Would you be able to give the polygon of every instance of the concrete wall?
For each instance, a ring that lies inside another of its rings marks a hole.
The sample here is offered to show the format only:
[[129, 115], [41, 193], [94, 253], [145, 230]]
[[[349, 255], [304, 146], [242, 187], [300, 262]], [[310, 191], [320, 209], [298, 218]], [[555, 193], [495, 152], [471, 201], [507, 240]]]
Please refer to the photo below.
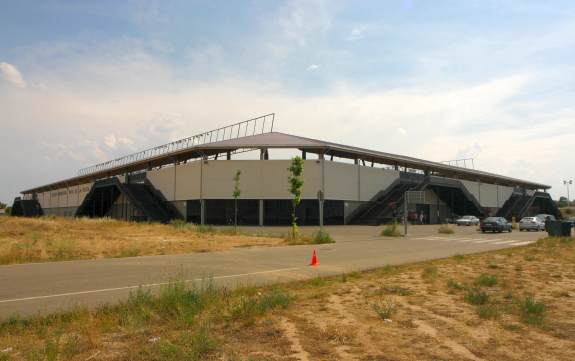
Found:
[[462, 183], [469, 192], [474, 195], [476, 199], [480, 202], [481, 206], [486, 207], [501, 208], [514, 191], [512, 187], [490, 184], [461, 180]]
[[42, 192], [37, 194], [38, 201], [43, 209], [74, 207], [78, 207], [82, 202], [91, 188], [93, 183], [85, 184], [63, 188], [46, 192]]
[[[240, 187], [242, 192], [240, 199], [291, 199], [288, 181], [290, 160], [218, 160], [203, 162], [198, 161], [179, 165], [175, 168], [169, 167], [147, 172], [148, 178], [155, 187], [162, 192], [167, 200], [210, 199], [232, 199], [233, 183], [233, 178], [237, 170], [241, 170]], [[388, 186], [399, 177], [399, 172], [395, 171], [327, 161], [307, 160], [304, 163], [304, 182], [302, 198], [307, 199], [316, 199], [318, 190], [322, 189], [322, 170], [324, 174], [325, 199], [331, 199], [358, 201], [368, 201], [378, 192]]]

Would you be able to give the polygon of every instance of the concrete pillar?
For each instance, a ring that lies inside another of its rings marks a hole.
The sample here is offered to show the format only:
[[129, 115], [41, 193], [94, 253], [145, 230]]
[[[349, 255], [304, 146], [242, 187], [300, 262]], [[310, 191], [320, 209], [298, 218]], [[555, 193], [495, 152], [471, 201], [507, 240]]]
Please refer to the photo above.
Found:
[[259, 201], [259, 205], [258, 209], [259, 213], [259, 226], [263, 226], [264, 224], [264, 201], [260, 199]]

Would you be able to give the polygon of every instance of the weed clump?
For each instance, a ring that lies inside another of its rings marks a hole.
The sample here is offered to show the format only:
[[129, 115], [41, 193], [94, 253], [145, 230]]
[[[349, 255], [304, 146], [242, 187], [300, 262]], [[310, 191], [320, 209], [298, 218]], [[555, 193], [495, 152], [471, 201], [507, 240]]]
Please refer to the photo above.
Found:
[[452, 234], [455, 232], [453, 228], [453, 227], [448, 224], [444, 223], [446, 224], [442, 224], [438, 229], [438, 233], [443, 234]]
[[396, 306], [394, 301], [390, 298], [384, 298], [372, 304], [373, 309], [378, 315], [382, 320], [386, 320], [390, 319], [393, 314], [394, 314], [396, 310]]
[[481, 274], [475, 281], [474, 283], [478, 286], [484, 286], [489, 287], [493, 286], [497, 284], [497, 277], [493, 275], [485, 274]]
[[489, 299], [489, 295], [485, 292], [482, 290], [475, 288], [473, 288], [468, 290], [466, 295], [465, 298], [468, 303], [475, 305], [484, 305], [488, 303]]
[[498, 307], [494, 304], [484, 304], [477, 306], [476, 310], [479, 317], [483, 319], [494, 319], [499, 317], [499, 311]]
[[532, 295], [528, 295], [522, 299], [517, 302], [518, 307], [520, 312], [521, 320], [525, 323], [534, 325], [538, 325], [543, 322], [546, 310], [546, 306], [543, 302], [538, 302]]
[[402, 236], [402, 235], [398, 227], [397, 221], [395, 219], [393, 222], [389, 224], [382, 230], [381, 235], [381, 236], [390, 237], [398, 237]]
[[323, 230], [319, 230], [319, 231], [313, 234], [313, 244], [324, 244], [335, 243], [335, 242], [331, 236], [327, 231]]
[[452, 279], [449, 279], [447, 282], [447, 286], [449, 289], [456, 290], [461, 290], [465, 289], [465, 286], [458, 282]]

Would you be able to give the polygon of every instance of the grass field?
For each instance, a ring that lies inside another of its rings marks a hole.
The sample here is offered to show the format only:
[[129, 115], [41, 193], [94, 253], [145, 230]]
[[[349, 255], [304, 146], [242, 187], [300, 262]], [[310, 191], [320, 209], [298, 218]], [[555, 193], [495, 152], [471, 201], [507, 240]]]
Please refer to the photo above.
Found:
[[218, 230], [209, 227], [192, 225], [179, 222], [167, 225], [125, 222], [108, 219], [75, 219], [44, 217], [40, 218], [0, 217], [0, 264], [4, 264], [84, 259], [171, 254], [194, 252], [205, 252], [225, 250], [236, 247], [283, 245], [283, 238], [244, 234], [235, 234], [234, 229]]
[[261, 288], [245, 288], [232, 291], [216, 288], [208, 281], [191, 289], [180, 283], [165, 287], [153, 296], [141, 290], [124, 303], [92, 311], [82, 310], [61, 315], [22, 320], [14, 319], [0, 325], [0, 360], [311, 360], [575, 360], [575, 241], [571, 239], [544, 239], [531, 246], [472, 255], [458, 255], [447, 259], [395, 267], [390, 266], [372, 271]]

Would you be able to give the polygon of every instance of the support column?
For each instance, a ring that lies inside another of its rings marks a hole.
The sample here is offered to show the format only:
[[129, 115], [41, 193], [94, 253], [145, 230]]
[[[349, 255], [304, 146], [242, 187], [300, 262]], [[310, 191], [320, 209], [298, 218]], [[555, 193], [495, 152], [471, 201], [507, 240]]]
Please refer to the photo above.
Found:
[[206, 158], [202, 157], [200, 165], [200, 224], [203, 225], [205, 224], [205, 206], [203, 196], [203, 172], [204, 162], [206, 162]]
[[260, 199], [259, 202], [258, 211], [259, 215], [258, 215], [259, 220], [258, 222], [259, 226], [263, 226], [264, 224], [264, 200]]

